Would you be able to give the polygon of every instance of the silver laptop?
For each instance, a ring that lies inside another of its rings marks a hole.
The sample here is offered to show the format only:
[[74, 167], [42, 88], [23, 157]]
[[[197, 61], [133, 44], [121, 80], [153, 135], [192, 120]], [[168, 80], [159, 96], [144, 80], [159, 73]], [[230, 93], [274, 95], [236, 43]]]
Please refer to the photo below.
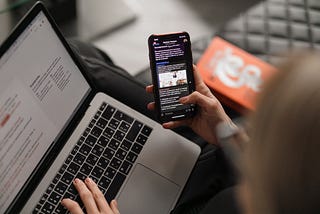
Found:
[[113, 197], [117, 199], [122, 214], [169, 213], [176, 203], [200, 152], [199, 147], [193, 143], [169, 130], [165, 130], [159, 124], [103, 93], [98, 93], [85, 76], [79, 63], [41, 3], [37, 3], [19, 24], [10, 36], [0, 47], [0, 213], [65, 213], [66, 211], [60, 204], [61, 198], [72, 198], [81, 204], [80, 199], [71, 181], [77, 177], [83, 179], [89, 176], [96, 182], [109, 202]]

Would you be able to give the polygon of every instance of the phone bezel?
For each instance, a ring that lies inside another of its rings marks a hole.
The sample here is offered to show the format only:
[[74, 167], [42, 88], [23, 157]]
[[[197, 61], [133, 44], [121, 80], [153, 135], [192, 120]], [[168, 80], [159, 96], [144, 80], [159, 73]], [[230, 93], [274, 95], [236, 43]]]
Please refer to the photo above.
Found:
[[162, 116], [160, 106], [159, 85], [159, 81], [156, 69], [156, 65], [155, 54], [153, 44], [154, 38], [167, 39], [175, 39], [182, 35], [186, 37], [188, 41], [185, 47], [185, 55], [187, 67], [187, 73], [188, 85], [191, 94], [195, 89], [195, 84], [193, 72], [193, 60], [192, 56], [190, 36], [187, 32], [176, 32], [178, 33], [158, 34], [152, 34], [148, 39], [149, 54], [150, 66], [152, 76], [152, 80], [154, 88], [154, 96], [156, 108], [157, 117], [162, 123], [175, 120], [179, 120], [189, 118], [195, 115], [196, 110], [196, 106], [192, 105], [189, 112], [183, 112], [183, 117], [181, 111], [171, 111], [174, 113], [171, 115], [166, 115]]

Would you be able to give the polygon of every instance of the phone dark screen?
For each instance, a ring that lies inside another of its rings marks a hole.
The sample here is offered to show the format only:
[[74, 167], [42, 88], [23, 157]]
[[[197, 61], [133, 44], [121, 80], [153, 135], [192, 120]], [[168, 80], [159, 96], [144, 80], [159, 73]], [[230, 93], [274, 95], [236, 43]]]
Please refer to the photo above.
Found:
[[152, 53], [151, 56], [151, 66], [153, 70], [153, 78], [157, 80], [155, 81], [157, 91], [159, 114], [163, 121], [173, 120], [187, 117], [193, 114], [194, 110], [194, 105], [183, 105], [179, 102], [179, 98], [188, 95], [194, 91], [194, 83], [192, 67], [192, 59], [190, 39], [187, 33], [177, 33], [179, 34], [159, 35], [161, 36], [154, 35], [149, 38], [149, 47]]

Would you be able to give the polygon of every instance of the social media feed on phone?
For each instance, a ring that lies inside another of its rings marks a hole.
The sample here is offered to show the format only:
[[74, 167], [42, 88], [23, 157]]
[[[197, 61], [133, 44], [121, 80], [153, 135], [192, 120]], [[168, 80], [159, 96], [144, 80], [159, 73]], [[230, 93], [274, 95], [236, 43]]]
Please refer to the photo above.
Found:
[[[190, 47], [189, 38], [185, 35], [180, 35], [174, 38], [166, 37], [154, 38], [153, 43], [155, 62], [156, 74], [157, 72], [160, 106], [160, 111], [161, 117], [168, 117], [172, 119], [177, 119], [183, 117], [185, 117], [186, 113], [190, 112], [194, 110], [194, 105], [183, 105], [179, 102], [179, 98], [186, 96], [192, 92], [189, 84], [193, 83], [190, 76], [188, 80], [188, 74], [187, 70], [192, 73], [192, 62], [187, 63], [187, 59], [192, 60], [191, 53], [186, 52]], [[188, 57], [187, 54], [191, 54]]]

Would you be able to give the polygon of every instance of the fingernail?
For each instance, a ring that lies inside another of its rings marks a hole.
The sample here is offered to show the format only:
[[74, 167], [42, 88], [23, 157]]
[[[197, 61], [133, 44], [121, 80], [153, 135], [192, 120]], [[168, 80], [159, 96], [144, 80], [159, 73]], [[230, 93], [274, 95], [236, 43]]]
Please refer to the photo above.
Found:
[[75, 184], [78, 184], [80, 181], [77, 177], [74, 181]]
[[92, 183], [92, 179], [89, 177], [88, 176], [85, 180], [86, 183]]

